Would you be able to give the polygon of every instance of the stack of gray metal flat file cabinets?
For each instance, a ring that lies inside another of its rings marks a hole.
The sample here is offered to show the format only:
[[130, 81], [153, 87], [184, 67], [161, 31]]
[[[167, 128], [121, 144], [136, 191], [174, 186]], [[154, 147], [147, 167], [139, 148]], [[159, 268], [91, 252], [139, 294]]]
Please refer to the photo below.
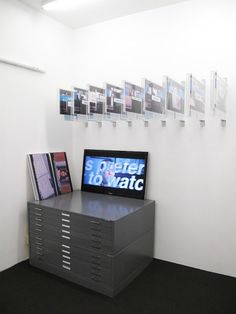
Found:
[[155, 202], [150, 200], [143, 200], [100, 194], [78, 191], [70, 193], [45, 200], [28, 202], [29, 233], [30, 247], [30, 264], [78, 284], [106, 295], [113, 297], [135, 278], [152, 260], [153, 256], [155, 208]]

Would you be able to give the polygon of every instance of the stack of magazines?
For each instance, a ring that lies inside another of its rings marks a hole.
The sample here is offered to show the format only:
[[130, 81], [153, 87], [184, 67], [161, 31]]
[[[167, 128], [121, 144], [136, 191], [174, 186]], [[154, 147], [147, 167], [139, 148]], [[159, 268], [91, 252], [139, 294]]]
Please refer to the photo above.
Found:
[[48, 153], [28, 154], [27, 157], [28, 164], [33, 190], [35, 200], [43, 200], [48, 198], [66, 193], [72, 192], [73, 190], [67, 159], [65, 152], [56, 152], [52, 153]]

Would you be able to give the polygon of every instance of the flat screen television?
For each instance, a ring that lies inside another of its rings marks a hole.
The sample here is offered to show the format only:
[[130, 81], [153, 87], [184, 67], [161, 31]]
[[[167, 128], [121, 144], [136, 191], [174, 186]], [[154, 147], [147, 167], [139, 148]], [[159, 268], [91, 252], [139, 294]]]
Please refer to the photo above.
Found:
[[123, 151], [101, 150], [96, 150], [86, 149], [84, 151], [83, 168], [81, 190], [83, 191], [108, 194], [135, 198], [144, 199], [148, 156], [148, 152]]

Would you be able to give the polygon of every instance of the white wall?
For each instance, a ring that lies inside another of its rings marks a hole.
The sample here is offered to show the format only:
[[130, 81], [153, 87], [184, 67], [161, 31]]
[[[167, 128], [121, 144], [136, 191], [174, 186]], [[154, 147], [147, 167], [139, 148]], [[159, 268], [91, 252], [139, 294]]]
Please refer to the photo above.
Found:
[[[236, 7], [235, 0], [193, 0], [180, 4], [141, 13], [85, 28], [74, 32], [12, 0], [0, 0], [0, 57], [27, 63], [41, 67], [48, 72], [44, 75], [0, 64], [0, 147], [2, 182], [0, 192], [1, 203], [0, 210], [0, 271], [28, 257], [28, 249], [25, 244], [26, 224], [26, 200], [32, 198], [32, 192], [26, 169], [26, 153], [31, 152], [62, 150], [67, 151], [72, 170], [75, 187], [80, 187], [83, 148], [97, 148], [135, 150], [146, 150], [150, 152], [147, 197], [157, 200], [156, 221], [155, 256], [158, 258], [220, 273], [236, 276], [236, 215], [235, 211], [236, 197], [236, 157], [235, 124], [236, 112], [234, 104], [236, 92], [233, 88], [236, 82], [234, 59], [236, 51], [236, 41], [233, 34], [236, 24], [234, 18]], [[106, 122], [100, 129], [96, 124], [91, 124], [86, 129], [82, 124], [63, 121], [58, 113], [57, 87], [70, 87], [71, 83], [84, 87], [88, 83], [101, 85], [105, 81], [118, 84], [124, 79], [139, 84], [143, 76], [160, 83], [163, 75], [169, 75], [180, 82], [188, 71], [200, 78], [208, 78], [210, 70], [216, 70], [229, 78], [229, 90], [227, 128], [221, 129], [219, 121], [211, 118], [208, 111], [206, 129], [200, 129], [196, 121], [188, 121], [185, 128], [179, 128], [174, 121], [169, 121], [166, 129], [161, 128], [160, 123], [154, 121], [145, 129], [141, 121], [136, 121], [131, 129], [124, 122], [114, 128]]]
[[33, 198], [26, 166], [26, 154], [30, 152], [67, 151], [70, 160], [72, 153], [72, 125], [63, 121], [59, 115], [59, 110], [57, 97], [58, 87], [70, 87], [71, 61], [71, 30], [30, 9], [14, 1], [0, 0], [0, 57], [41, 67], [46, 70], [46, 74], [40, 74], [6, 65], [0, 64], [0, 145], [1, 179], [0, 197], [1, 201], [0, 210], [0, 271], [28, 257], [28, 249], [25, 240], [27, 222], [26, 209], [26, 201]]
[[179, 128], [174, 121], [169, 121], [166, 129], [161, 128], [159, 121], [153, 121], [147, 129], [141, 121], [136, 121], [131, 129], [124, 122], [114, 128], [107, 122], [101, 128], [91, 123], [87, 129], [78, 123], [74, 123], [74, 165], [77, 169], [76, 185], [80, 187], [82, 155], [84, 148], [136, 150], [147, 150], [150, 154], [147, 193], [147, 197], [157, 201], [156, 218], [155, 257], [162, 259], [211, 271], [236, 276], [236, 143], [235, 139], [236, 129], [235, 123], [236, 115], [235, 105], [236, 97], [236, 74], [235, 67], [236, 41], [233, 31], [236, 27], [236, 4], [234, 0], [193, 0], [179, 4], [137, 14], [81, 29], [75, 32], [74, 43], [75, 74], [74, 82], [77, 86], [86, 87], [87, 83], [102, 85], [106, 81], [119, 85], [124, 79], [137, 84], [141, 83], [141, 78], [146, 77], [161, 84], [163, 75], [168, 75], [179, 81], [185, 80], [185, 73], [191, 72], [200, 79], [209, 78], [211, 70], [216, 70], [229, 79], [229, 90], [227, 128], [221, 129], [219, 120], [213, 119], [208, 110], [206, 128], [201, 129], [196, 121], [188, 121], [185, 128]]

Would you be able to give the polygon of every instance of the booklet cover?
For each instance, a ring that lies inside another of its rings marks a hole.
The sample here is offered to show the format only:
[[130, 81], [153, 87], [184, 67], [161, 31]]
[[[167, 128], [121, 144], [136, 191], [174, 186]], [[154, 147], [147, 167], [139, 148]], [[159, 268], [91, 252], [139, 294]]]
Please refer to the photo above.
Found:
[[105, 92], [106, 108], [106, 112], [109, 113], [113, 113], [120, 114], [122, 113], [123, 95], [123, 89], [119, 87], [110, 84], [106, 84]]
[[33, 192], [35, 200], [42, 200], [61, 194], [72, 192], [72, 186], [66, 154], [64, 151], [59, 153], [48, 153], [28, 154], [27, 156], [28, 166], [32, 184]]
[[57, 192], [60, 196], [60, 194], [68, 193], [73, 191], [71, 179], [67, 160], [66, 153], [64, 152], [56, 152], [54, 153], [50, 153], [50, 156], [55, 177], [55, 181], [57, 190]]
[[50, 161], [49, 155], [45, 153], [40, 153], [38, 154], [32, 154], [28, 155], [28, 161], [30, 174], [32, 183], [35, 200], [43, 200], [53, 196], [57, 195], [53, 175], [53, 173]]
[[182, 114], [186, 113], [185, 112], [185, 87], [177, 82], [167, 77], [166, 80], [165, 84], [166, 90], [166, 108], [167, 110]]
[[75, 87], [73, 91], [74, 103], [74, 114], [76, 115], [80, 114], [81, 115], [86, 115], [88, 112], [88, 91], [84, 89], [78, 88]]
[[142, 87], [126, 82], [124, 84], [124, 97], [125, 111], [127, 112], [131, 112], [141, 114], [143, 113], [143, 103], [144, 91]]
[[189, 83], [188, 81], [189, 87], [189, 102], [190, 110], [193, 110], [201, 113], [205, 113], [205, 106], [206, 92], [206, 88], [204, 83], [199, 81], [191, 75], [190, 74]]
[[66, 90], [60, 89], [59, 92], [60, 110], [60, 114], [65, 115], [72, 115], [73, 108], [72, 103], [72, 92], [68, 90]]
[[145, 87], [144, 104], [145, 111], [148, 111], [156, 113], [163, 114], [164, 112], [164, 94], [163, 87], [160, 86], [146, 79], [145, 80], [144, 85]]
[[102, 88], [97, 87], [95, 86], [91, 86], [90, 84], [89, 89], [89, 109], [90, 113], [98, 114], [102, 114], [104, 113], [105, 101], [105, 90]]

